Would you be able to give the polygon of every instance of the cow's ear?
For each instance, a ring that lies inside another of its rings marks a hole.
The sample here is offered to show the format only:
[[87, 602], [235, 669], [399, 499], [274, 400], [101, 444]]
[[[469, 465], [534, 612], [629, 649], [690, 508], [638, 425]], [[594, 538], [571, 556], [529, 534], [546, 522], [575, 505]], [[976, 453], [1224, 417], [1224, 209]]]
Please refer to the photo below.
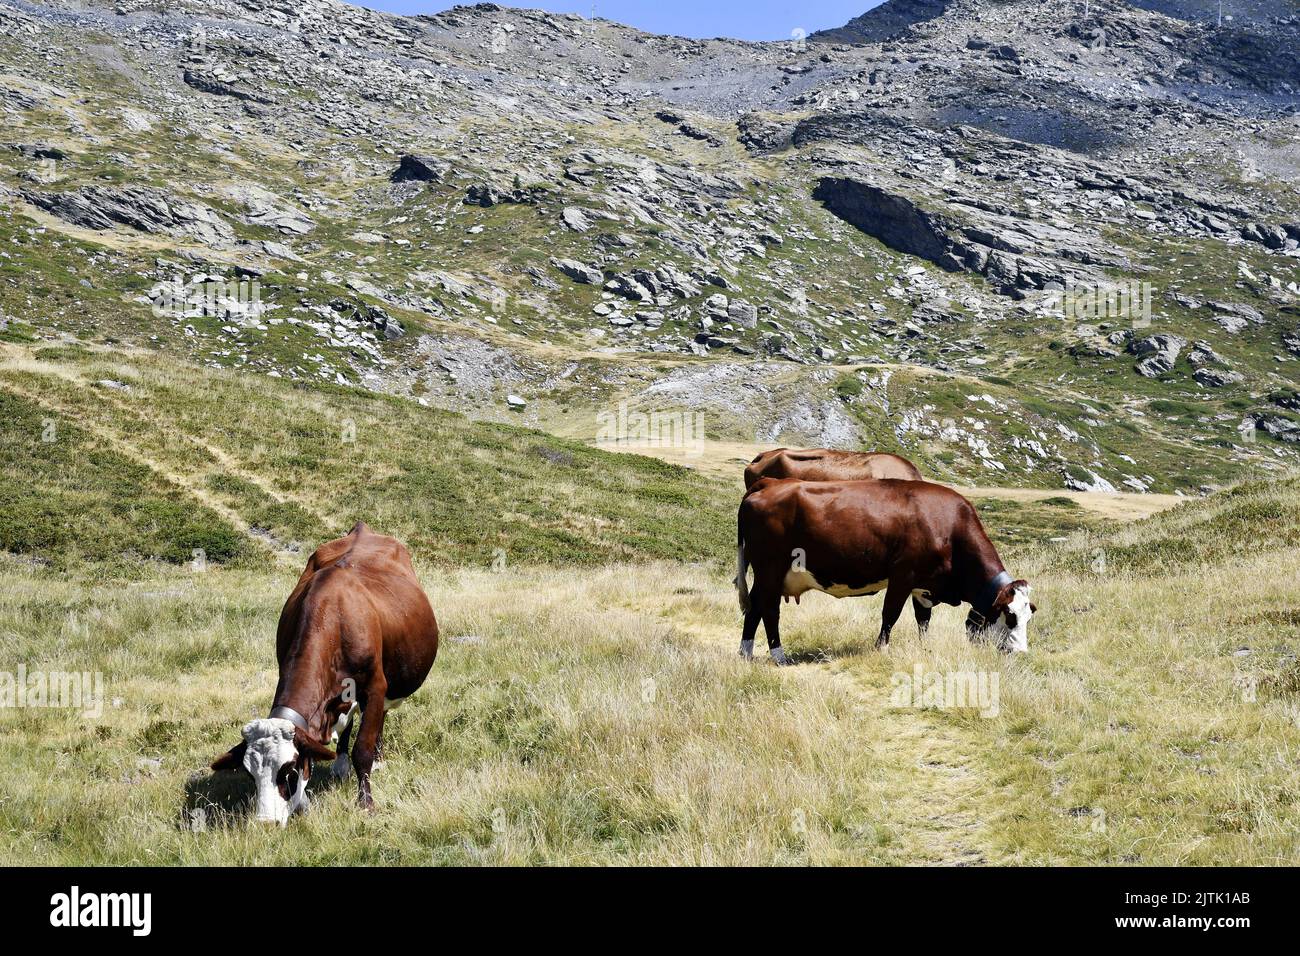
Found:
[[1036, 605], [1031, 602], [1030, 607], [1031, 613], [1036, 614], [1038, 609]]
[[243, 760], [247, 747], [246, 742], [242, 742], [212, 762], [211, 767], [212, 771], [222, 771], [242, 768]]
[[300, 728], [295, 728], [295, 743], [301, 753], [314, 759], [331, 761], [336, 759], [336, 753], [312, 738]]

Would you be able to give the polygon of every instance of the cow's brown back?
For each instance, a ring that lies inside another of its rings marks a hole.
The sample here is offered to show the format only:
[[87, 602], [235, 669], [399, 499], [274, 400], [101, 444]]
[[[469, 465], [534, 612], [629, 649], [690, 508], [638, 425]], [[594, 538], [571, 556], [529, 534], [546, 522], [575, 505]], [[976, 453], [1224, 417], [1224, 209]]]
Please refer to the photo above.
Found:
[[932, 592], [937, 602], [957, 603], [960, 598], [948, 584], [976, 577], [981, 585], [1003, 568], [971, 504], [957, 492], [933, 483], [895, 479], [823, 482], [768, 478], [760, 480], [747, 493], [739, 512], [738, 536], [746, 559], [755, 570], [755, 592], [765, 592], [769, 600], [788, 593], [784, 580], [797, 550], [803, 566], [821, 585], [860, 589], [895, 579]]
[[793, 449], [781, 448], [759, 454], [745, 470], [745, 485], [748, 490], [761, 478], [793, 478], [809, 481], [842, 481], [879, 479], [923, 480], [920, 471], [907, 459], [891, 453], [842, 451], [831, 449]]
[[755, 554], [770, 554], [783, 575], [793, 548], [799, 548], [810, 558], [817, 557], [832, 581], [848, 584], [843, 574], [863, 575], [877, 581], [888, 577], [890, 568], [900, 564], [945, 563], [956, 539], [972, 539], [979, 550], [987, 539], [970, 502], [953, 490], [930, 482], [892, 479], [821, 482], [770, 478], [761, 480], [750, 489], [740, 509], [741, 537]]
[[282, 666], [292, 647], [322, 629], [331, 631], [324, 644], [333, 644], [336, 639], [345, 669], [369, 667], [378, 658], [389, 686], [389, 696], [395, 699], [408, 696], [420, 687], [434, 662], [438, 646], [438, 628], [434, 612], [416, 577], [407, 548], [396, 539], [373, 532], [361, 522], [347, 536], [324, 544], [314, 553], [284, 607], [277, 632], [277, 657]]

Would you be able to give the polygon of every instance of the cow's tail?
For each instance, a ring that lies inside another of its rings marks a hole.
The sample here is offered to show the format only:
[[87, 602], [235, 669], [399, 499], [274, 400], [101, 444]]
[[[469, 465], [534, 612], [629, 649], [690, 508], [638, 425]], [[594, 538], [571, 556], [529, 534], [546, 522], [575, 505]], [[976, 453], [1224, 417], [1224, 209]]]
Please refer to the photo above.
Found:
[[742, 527], [738, 517], [737, 540], [737, 575], [735, 581], [738, 595], [739, 605], [743, 613], [748, 614], [750, 607], [750, 596], [747, 584], [748, 563], [746, 559]]

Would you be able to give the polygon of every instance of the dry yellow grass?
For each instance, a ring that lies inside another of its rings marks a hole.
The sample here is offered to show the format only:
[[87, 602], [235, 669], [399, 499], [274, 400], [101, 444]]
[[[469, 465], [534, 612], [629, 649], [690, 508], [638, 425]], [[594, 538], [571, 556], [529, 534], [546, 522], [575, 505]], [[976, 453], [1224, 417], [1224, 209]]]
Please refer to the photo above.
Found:
[[[292, 573], [166, 571], [135, 585], [58, 579], [8, 563], [0, 571], [0, 642], [6, 659], [105, 672], [107, 695], [122, 700], [96, 721], [53, 709], [0, 712], [0, 835], [7, 860], [31, 863], [505, 863], [764, 864], [829, 863], [1297, 863], [1298, 710], [1286, 667], [1293, 634], [1265, 610], [1300, 608], [1300, 569], [1273, 553], [1207, 571], [1099, 577], [1035, 572], [1051, 555], [1025, 561], [1039, 605], [1030, 654], [1011, 659], [966, 642], [958, 610], [941, 609], [923, 643], [908, 622], [886, 655], [870, 651], [880, 600], [814, 598], [785, 611], [786, 646], [798, 665], [782, 669], [737, 658], [738, 611], [726, 577], [701, 566], [661, 563], [587, 569], [420, 570], [444, 626], [444, 647], [425, 689], [393, 716], [373, 817], [354, 810], [352, 785], [319, 790], [312, 812], [281, 832], [243, 823], [239, 778], [214, 779], [201, 768], [234, 741], [242, 720], [267, 708], [274, 685], [271, 629]], [[997, 717], [981, 717], [975, 709], [894, 707], [893, 685], [918, 667], [925, 673], [998, 674]]]
[[[969, 498], [999, 498], [1022, 502], [1038, 502], [1053, 498], [1068, 498], [1094, 514], [1118, 521], [1141, 519], [1175, 506], [1187, 499], [1175, 495], [1122, 492], [1106, 493], [1051, 489], [948, 485]], [[630, 445], [620, 450], [656, 458], [734, 483], [738, 496], [743, 489], [743, 474], [745, 466], [760, 453], [780, 445], [774, 442], [763, 443], [709, 440], [704, 440], [695, 445], [684, 443], [678, 446], [662, 445]], [[574, 435], [589, 440], [591, 435]]]
[[1109, 493], [1076, 491], [1063, 489], [1058, 490], [950, 485], [967, 498], [998, 498], [1024, 502], [1039, 502], [1054, 498], [1068, 498], [1090, 512], [1116, 522], [1139, 520], [1176, 506], [1188, 500], [1177, 495], [1122, 492]]

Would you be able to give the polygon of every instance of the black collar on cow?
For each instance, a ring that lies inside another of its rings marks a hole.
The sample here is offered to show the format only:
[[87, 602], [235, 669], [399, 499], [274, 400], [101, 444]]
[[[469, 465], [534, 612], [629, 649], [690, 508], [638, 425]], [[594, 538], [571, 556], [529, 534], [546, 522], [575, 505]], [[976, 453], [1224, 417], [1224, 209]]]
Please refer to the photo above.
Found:
[[286, 719], [305, 732], [309, 730], [308, 723], [306, 719], [298, 712], [292, 708], [283, 705], [274, 707], [269, 715], [271, 719]]
[[986, 622], [993, 605], [1001, 591], [1005, 586], [1011, 583], [1013, 579], [1007, 571], [1003, 570], [983, 587], [972, 603], [971, 615], [977, 617], [981, 626]]

